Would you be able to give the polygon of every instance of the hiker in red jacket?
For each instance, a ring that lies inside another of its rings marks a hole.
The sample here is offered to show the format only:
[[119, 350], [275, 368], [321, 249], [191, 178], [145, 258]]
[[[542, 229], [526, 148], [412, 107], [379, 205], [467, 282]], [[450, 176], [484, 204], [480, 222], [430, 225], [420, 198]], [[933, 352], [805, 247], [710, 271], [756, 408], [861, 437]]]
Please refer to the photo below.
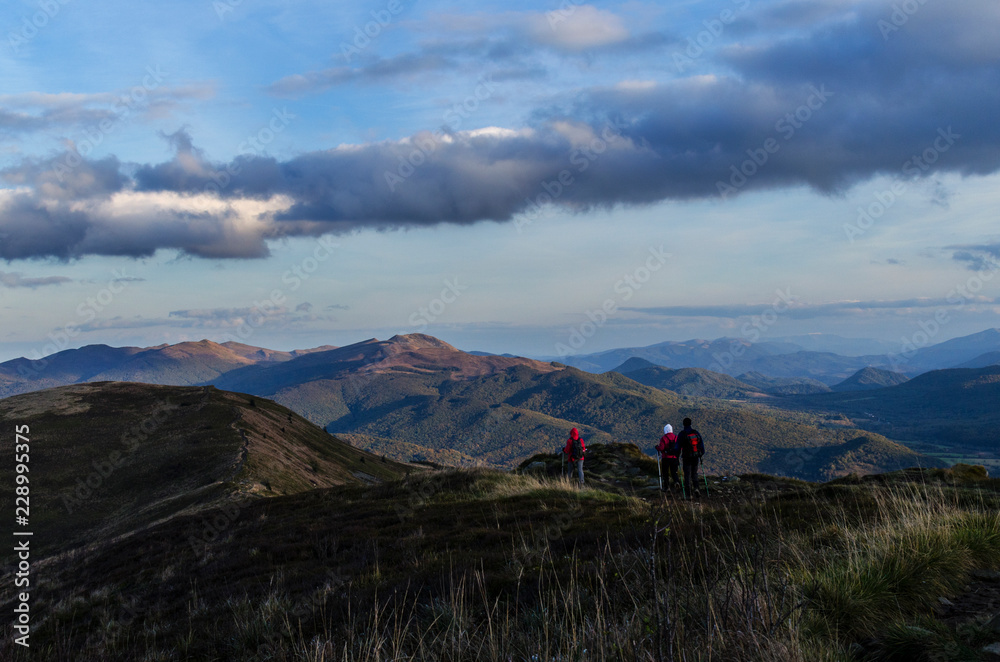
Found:
[[586, 451], [584, 440], [580, 437], [577, 429], [573, 428], [567, 441], [563, 451], [568, 458], [571, 465], [575, 462], [577, 466], [580, 487], [584, 487], [584, 472], [583, 468], [584, 462], [584, 455]]
[[664, 428], [664, 433], [656, 447], [659, 455], [661, 482], [661, 491], [667, 494], [675, 485], [681, 487], [678, 470], [679, 466], [679, 449], [678, 438], [673, 432], [672, 425], [668, 424]]

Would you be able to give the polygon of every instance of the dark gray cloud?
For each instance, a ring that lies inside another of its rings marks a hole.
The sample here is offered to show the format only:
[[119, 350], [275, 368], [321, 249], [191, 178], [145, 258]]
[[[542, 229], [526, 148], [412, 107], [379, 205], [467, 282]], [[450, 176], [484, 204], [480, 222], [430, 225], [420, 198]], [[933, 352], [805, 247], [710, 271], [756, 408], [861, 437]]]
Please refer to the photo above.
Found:
[[945, 247], [954, 251], [952, 259], [966, 265], [969, 270], [980, 272], [996, 272], [1000, 267], [1000, 243], [995, 244], [961, 245]]
[[31, 158], [23, 161], [15, 167], [0, 169], [0, 177], [13, 185], [21, 187], [29, 187], [47, 199], [65, 201], [79, 200], [97, 197], [104, 197], [119, 191], [126, 187], [130, 180], [122, 171], [122, 165], [115, 156], [111, 156], [98, 160], [87, 160], [71, 152], [60, 156], [43, 159]]
[[[930, 178], [942, 173], [989, 174], [1000, 168], [1000, 40], [990, 37], [1000, 31], [1000, 5], [977, 0], [960, 6], [927, 3], [897, 32], [884, 37], [877, 22], [892, 15], [894, 5], [887, 1], [850, 3], [827, 1], [815, 18], [804, 6], [789, 3], [782, 20], [797, 27], [776, 32], [771, 40], [724, 48], [717, 55], [734, 73], [582, 90], [560, 104], [536, 109], [526, 128], [454, 132], [450, 126], [406, 138], [309, 152], [284, 161], [250, 152], [224, 163], [210, 162], [184, 130], [168, 135], [176, 156], [165, 163], [128, 165], [113, 160], [86, 161], [61, 177], [52, 174], [59, 160], [27, 161], [0, 174], [22, 189], [0, 193], [0, 258], [47, 257], [67, 259], [87, 254], [147, 256], [159, 248], [175, 248], [195, 256], [248, 258], [268, 255], [267, 240], [290, 236], [533, 217], [547, 203], [573, 211], [676, 200], [734, 196], [747, 191], [803, 186], [832, 195], [879, 174], [905, 179]], [[350, 76], [395, 76], [460, 61], [453, 44], [425, 48], [424, 56], [365, 61]], [[473, 53], [499, 52], [505, 67], [523, 60], [524, 42], [475, 41]], [[628, 38], [602, 46], [625, 48]]]

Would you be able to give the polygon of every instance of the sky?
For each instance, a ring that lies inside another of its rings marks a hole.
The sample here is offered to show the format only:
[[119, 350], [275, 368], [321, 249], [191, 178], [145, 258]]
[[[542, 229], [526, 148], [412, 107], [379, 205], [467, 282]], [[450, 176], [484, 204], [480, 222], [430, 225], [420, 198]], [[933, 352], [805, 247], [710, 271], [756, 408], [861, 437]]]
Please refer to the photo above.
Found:
[[993, 0], [733, 0], [666, 2], [527, 2], [192, 0], [162, 3], [21, 0], [7, 4], [0, 26], [0, 360], [95, 344], [150, 346], [206, 338], [288, 350], [422, 331], [465, 349], [548, 357], [691, 338], [735, 337], [750, 341], [822, 333], [922, 346], [1000, 325], [1000, 227], [1000, 5]]

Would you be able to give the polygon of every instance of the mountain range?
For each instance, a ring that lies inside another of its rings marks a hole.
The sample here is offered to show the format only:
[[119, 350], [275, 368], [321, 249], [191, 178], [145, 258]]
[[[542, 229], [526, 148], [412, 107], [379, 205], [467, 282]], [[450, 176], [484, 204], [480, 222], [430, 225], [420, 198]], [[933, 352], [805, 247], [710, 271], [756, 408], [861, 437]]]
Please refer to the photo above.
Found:
[[703, 368], [737, 377], [746, 373], [758, 373], [767, 377], [788, 378], [810, 378], [831, 386], [840, 383], [865, 367], [874, 367], [902, 373], [911, 377], [928, 371], [958, 367], [970, 362], [979, 367], [996, 363], [1000, 358], [1000, 329], [988, 329], [981, 332], [928, 346], [918, 347], [900, 342], [892, 352], [864, 355], [843, 355], [828, 351], [808, 350], [790, 341], [753, 343], [743, 339], [722, 338], [714, 340], [669, 341], [644, 347], [624, 348], [590, 354], [561, 357], [558, 361], [592, 372], [603, 372], [614, 369], [633, 357], [642, 358], [654, 364], [673, 369], [690, 368]]
[[237, 368], [264, 363], [283, 362], [314, 352], [329, 350], [331, 346], [287, 352], [265, 349], [234, 342], [219, 343], [203, 340], [198, 342], [188, 342], [144, 348], [130, 347], [116, 348], [105, 345], [91, 345], [76, 349], [65, 350], [38, 360], [22, 358], [0, 363], [0, 397], [51, 387], [83, 382], [106, 381], [128, 381], [168, 385], [192, 385], [209, 383], [216, 378]]
[[[919, 464], [929, 466], [939, 464], [877, 434], [774, 409], [729, 405], [718, 397], [743, 398], [757, 390], [724, 375], [702, 370], [680, 371], [654, 387], [614, 372], [598, 375], [556, 363], [517, 357], [467, 354], [431, 336], [414, 334], [381, 341], [373, 339], [343, 347], [281, 353], [204, 341], [150, 349], [91, 347], [56, 354], [40, 371], [34, 383], [46, 386], [58, 381], [106, 379], [109, 375], [158, 383], [204, 384], [275, 400], [333, 434], [344, 434], [354, 443], [397, 459], [512, 467], [529, 455], [560, 448], [570, 427], [577, 427], [590, 442], [630, 442], [650, 452], [667, 421], [679, 427], [681, 419], [689, 415], [713, 446], [705, 468], [718, 473], [766, 471], [811, 479], [824, 479], [853, 471], [865, 473]], [[0, 365], [1, 374], [19, 376], [20, 362]], [[697, 400], [686, 400], [684, 390], [705, 396]], [[646, 366], [645, 371], [661, 372], [662, 368]]]

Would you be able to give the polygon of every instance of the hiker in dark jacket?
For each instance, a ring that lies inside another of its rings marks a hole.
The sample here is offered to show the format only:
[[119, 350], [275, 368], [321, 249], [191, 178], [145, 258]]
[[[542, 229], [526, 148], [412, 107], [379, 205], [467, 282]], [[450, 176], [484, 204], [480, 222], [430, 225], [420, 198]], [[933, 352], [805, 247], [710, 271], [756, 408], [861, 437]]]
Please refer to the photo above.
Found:
[[580, 486], [583, 487], [584, 483], [584, 472], [583, 468], [584, 462], [584, 455], [586, 451], [584, 440], [580, 437], [577, 428], [571, 430], [570, 436], [563, 451], [568, 458], [571, 465], [575, 462], [577, 466]]
[[679, 453], [678, 438], [673, 432], [672, 425], [668, 424], [664, 428], [664, 433], [656, 447], [659, 454], [661, 482], [661, 490], [666, 493], [675, 486], [681, 486], [678, 473], [679, 463]]
[[698, 468], [705, 451], [704, 441], [699, 433], [691, 427], [692, 420], [686, 417], [683, 421], [684, 428], [678, 436], [678, 442], [683, 463], [684, 479], [689, 499], [693, 493], [694, 498], [700, 498], [700, 492], [698, 482]]

